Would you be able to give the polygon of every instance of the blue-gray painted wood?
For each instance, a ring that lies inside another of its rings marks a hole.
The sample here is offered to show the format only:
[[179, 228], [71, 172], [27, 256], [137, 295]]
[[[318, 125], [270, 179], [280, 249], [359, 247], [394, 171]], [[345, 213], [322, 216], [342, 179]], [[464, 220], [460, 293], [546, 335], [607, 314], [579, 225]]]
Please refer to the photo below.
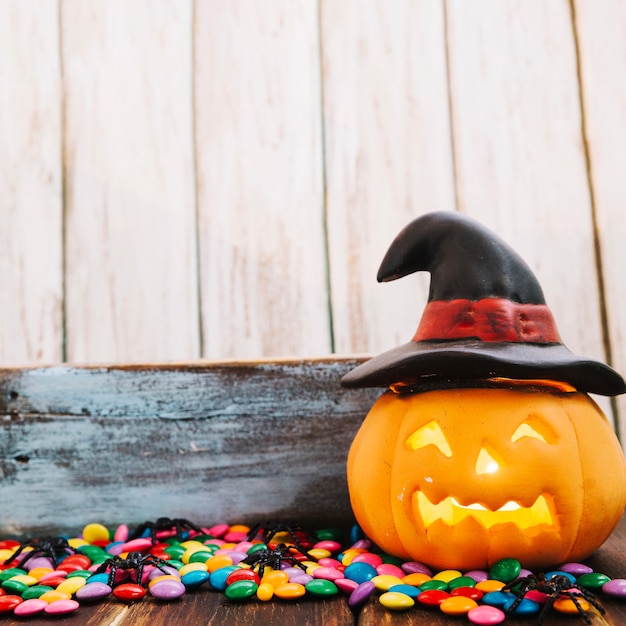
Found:
[[340, 388], [339, 379], [360, 361], [355, 359], [333, 360], [112, 367], [56, 367], [0, 370], [0, 531], [6, 535], [78, 530], [87, 522], [136, 524], [163, 516], [184, 517], [204, 525], [219, 522], [257, 521], [277, 516], [319, 522], [349, 522], [351, 518], [345, 475], [345, 459], [352, 439], [368, 409], [382, 391], [374, 389], [351, 391]]

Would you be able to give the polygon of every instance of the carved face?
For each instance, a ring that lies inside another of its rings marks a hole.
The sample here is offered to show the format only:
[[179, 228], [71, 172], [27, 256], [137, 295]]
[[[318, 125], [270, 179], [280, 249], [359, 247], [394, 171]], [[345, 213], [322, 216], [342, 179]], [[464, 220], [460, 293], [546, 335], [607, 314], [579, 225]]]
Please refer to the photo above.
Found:
[[354, 514], [367, 535], [384, 550], [401, 557], [414, 559], [441, 568], [487, 567], [505, 556], [518, 558], [526, 567], [540, 567], [586, 557], [605, 540], [618, 522], [626, 503], [626, 475], [622, 451], [610, 425], [596, 404], [585, 394], [532, 389], [449, 389], [400, 396], [387, 391], [372, 408], [354, 441], [348, 459], [348, 481]]

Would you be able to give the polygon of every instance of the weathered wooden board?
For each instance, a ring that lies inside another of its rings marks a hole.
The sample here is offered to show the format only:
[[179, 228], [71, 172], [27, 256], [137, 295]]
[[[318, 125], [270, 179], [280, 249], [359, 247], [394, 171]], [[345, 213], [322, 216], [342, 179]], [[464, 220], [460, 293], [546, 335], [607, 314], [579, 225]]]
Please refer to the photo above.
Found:
[[192, 2], [188, 0], [137, 0], [129, 3], [124, 0], [69, 0], [61, 3], [62, 53], [65, 94], [66, 236], [66, 292], [67, 360], [71, 362], [132, 362], [198, 358], [200, 354], [197, 296], [197, 266], [192, 105]]
[[62, 172], [61, 79], [58, 49], [59, 37], [56, 0], [37, 0], [25, 3], [18, 0], [8, 0], [0, 4], [0, 303], [0, 363], [27, 364], [57, 362], [62, 359], [63, 330], [62, 317]]
[[[564, 341], [573, 352], [606, 361], [594, 242], [594, 225], [583, 140], [575, 42], [569, 4], [560, 0], [524, 3], [513, 0], [481, 2], [482, 12], [464, 1], [451, 0], [447, 11], [450, 66], [450, 83], [459, 209], [476, 217], [511, 243], [538, 275]], [[601, 401], [606, 412], [611, 410], [607, 401]]]
[[382, 351], [408, 341], [415, 332], [427, 294], [428, 277], [423, 275], [381, 285], [376, 282], [377, 269], [387, 248], [400, 229], [426, 211], [455, 209], [447, 80], [443, 1], [405, 0], [398, 1], [324, 0], [321, 4], [321, 24], [325, 141], [325, 151], [330, 279], [336, 351], [341, 354]]
[[265, 3], [251, 3], [239, 0], [198, 1], [195, 24], [195, 98], [200, 280], [204, 357], [215, 359], [273, 356], [318, 356], [332, 352], [326, 276], [319, 50], [316, 2], [281, 0]]
[[0, 528], [6, 533], [41, 532], [45, 529], [78, 530], [88, 521], [136, 524], [163, 516], [184, 517], [205, 524], [227, 521], [253, 522], [276, 516], [301, 519], [346, 521], [351, 518], [345, 478], [345, 460], [351, 440], [380, 390], [345, 391], [338, 380], [358, 362], [350, 359], [335, 361], [300, 361], [94, 368], [62, 367], [0, 370], [0, 497]]
[[[624, 311], [626, 307], [626, 282], [624, 278], [624, 255], [626, 236], [625, 202], [626, 196], [626, 146], [623, 140], [626, 124], [626, 82], [615, 77], [623, 75], [626, 64], [626, 5], [618, 0], [595, 2], [588, 0], [576, 0], [573, 4], [575, 11], [575, 26], [579, 44], [580, 66], [580, 80], [584, 110], [585, 132], [589, 156], [590, 174], [601, 255], [604, 284], [604, 297], [607, 308], [607, 320], [612, 363], [621, 373], [626, 372], [626, 331]], [[620, 397], [618, 401], [622, 433], [626, 433], [626, 397]]]

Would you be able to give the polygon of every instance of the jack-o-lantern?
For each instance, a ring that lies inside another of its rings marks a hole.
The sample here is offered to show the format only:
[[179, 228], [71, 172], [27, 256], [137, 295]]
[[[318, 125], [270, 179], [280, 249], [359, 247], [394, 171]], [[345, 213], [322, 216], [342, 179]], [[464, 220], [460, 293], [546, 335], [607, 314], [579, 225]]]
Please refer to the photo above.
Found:
[[374, 358], [344, 376], [344, 386], [390, 386], [372, 408], [352, 444], [346, 466], [353, 513], [367, 535], [386, 552], [441, 568], [469, 569], [489, 566], [503, 557], [516, 557], [527, 567], [542, 567], [585, 558], [604, 542], [617, 524], [626, 504], [626, 471], [622, 449], [606, 417], [586, 392], [612, 395], [626, 391], [622, 377], [603, 363], [575, 357], [562, 343], [538, 282], [526, 264], [500, 239], [469, 218], [452, 213], [434, 213], [415, 220], [395, 239], [381, 266], [379, 280], [394, 279], [423, 268], [432, 272], [430, 300], [413, 341]]

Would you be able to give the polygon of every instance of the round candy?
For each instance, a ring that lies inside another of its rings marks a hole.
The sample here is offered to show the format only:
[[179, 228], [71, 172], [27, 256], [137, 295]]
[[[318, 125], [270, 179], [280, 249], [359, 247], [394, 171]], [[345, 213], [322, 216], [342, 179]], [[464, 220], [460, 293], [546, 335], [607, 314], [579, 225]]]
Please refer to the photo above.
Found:
[[602, 585], [602, 592], [610, 596], [617, 597], [621, 598], [626, 597], [626, 579], [620, 578], [616, 578], [607, 582]]
[[205, 570], [192, 570], [187, 572], [181, 577], [181, 581], [187, 589], [194, 589], [200, 586], [209, 580], [210, 574]]
[[70, 613], [75, 611], [79, 608], [79, 604], [77, 601], [70, 599], [61, 599], [53, 602], [47, 605], [44, 610], [46, 614], [53, 615], [62, 615]]
[[256, 595], [258, 600], [265, 602], [271, 600], [274, 594], [274, 588], [271, 584], [267, 583], [261, 583], [258, 587]]
[[151, 595], [156, 598], [162, 600], [171, 600], [179, 598], [185, 593], [186, 589], [185, 585], [178, 579], [174, 578], [167, 578], [158, 580], [149, 586], [149, 590]]
[[362, 562], [370, 565], [375, 568], [382, 565], [383, 561], [381, 556], [377, 554], [368, 552], [364, 552], [356, 555], [352, 560], [352, 564]]
[[425, 581], [423, 584], [419, 585], [421, 591], [428, 591], [432, 590], [447, 591], [448, 587], [448, 583], [442, 580], [430, 579], [432, 580]]
[[24, 601], [20, 596], [11, 594], [6, 595], [0, 595], [0, 613], [7, 613], [13, 611], [16, 606], [20, 604]]
[[440, 603], [439, 607], [442, 612], [448, 615], [458, 616], [467, 614], [472, 609], [478, 606], [477, 602], [465, 596], [451, 596], [445, 599]]
[[402, 584], [402, 580], [396, 576], [387, 574], [388, 575], [378, 575], [371, 579], [374, 584], [379, 591], [388, 591], [390, 587], [395, 585]]
[[343, 577], [354, 581], [360, 584], [361, 583], [372, 579], [378, 575], [376, 568], [370, 564], [365, 562], [353, 562], [346, 567], [343, 573]]
[[439, 580], [448, 583], [453, 580], [462, 576], [462, 572], [455, 570], [443, 570], [432, 576], [432, 580]]
[[22, 595], [23, 600], [31, 599], [39, 599], [41, 595], [49, 591], [53, 591], [53, 587], [45, 585], [36, 585], [29, 587]]
[[230, 565], [216, 570], [210, 574], [209, 582], [212, 587], [223, 592], [227, 586], [226, 581], [230, 573], [240, 568], [234, 565]]
[[112, 588], [107, 584], [103, 582], [99, 582], [88, 582], [76, 592], [76, 598], [82, 601], [96, 601], [106, 597], [112, 592]]
[[332, 581], [340, 578], [344, 578], [344, 573], [334, 568], [330, 567], [323, 567], [316, 568], [313, 574], [314, 578], [317, 578]]
[[34, 615], [43, 611], [48, 605], [45, 601], [38, 599], [33, 598], [26, 600], [14, 608], [14, 614], [18, 616], [27, 616]]
[[572, 585], [576, 583], [576, 578], [573, 574], [563, 571], [559, 570], [556, 570], [545, 573], [545, 579], [550, 580], [556, 576], [560, 576], [564, 577], [568, 579]]
[[431, 569], [427, 566], [421, 563], [413, 561], [409, 561], [402, 564], [401, 567], [405, 573], [409, 574], [416, 573], [425, 574], [432, 578], [433, 573]]
[[483, 597], [484, 593], [478, 589], [474, 587], [458, 587], [450, 591], [450, 596], [462, 596], [470, 598], [478, 602]]
[[511, 582], [519, 576], [521, 569], [521, 565], [518, 560], [511, 558], [505, 558], [495, 563], [490, 569], [489, 574], [490, 578], [507, 583]]
[[312, 580], [306, 583], [305, 586], [306, 591], [316, 596], [332, 596], [337, 594], [339, 590], [336, 584], [330, 580], [321, 578]]
[[468, 576], [460, 576], [453, 579], [448, 582], [449, 590], [453, 590], [460, 587], [474, 587], [476, 583], [474, 579]]
[[109, 530], [103, 525], [98, 523], [92, 523], [86, 525], [83, 530], [82, 535], [84, 540], [91, 544], [101, 541], [108, 541], [110, 538]]
[[421, 592], [420, 589], [415, 586], [404, 584], [395, 585], [389, 588], [389, 592], [395, 592], [404, 594], [414, 599], [418, 597]]
[[464, 573], [464, 575], [469, 577], [473, 579], [476, 583], [487, 580], [489, 577], [488, 573], [484, 570], [471, 570]]
[[[572, 599], [568, 597], [560, 597], [553, 603], [553, 608], [558, 611], [565, 614], [578, 614], [579, 611]], [[577, 601], [583, 611], [588, 611], [590, 607], [589, 603], [581, 596], [577, 597]]]
[[607, 575], [596, 572], [584, 574], [578, 577], [577, 582], [580, 586], [584, 587], [592, 591], [599, 590], [603, 585], [611, 580]]
[[353, 608], [365, 603], [374, 592], [375, 590], [375, 586], [373, 582], [369, 581], [364, 581], [358, 585], [358, 587], [351, 592], [348, 601], [349, 606]]
[[482, 603], [493, 606], [500, 607], [498, 608], [504, 607], [508, 604], [511, 605], [516, 598], [516, 596], [512, 593], [504, 591], [493, 591], [485, 593], [482, 599]]
[[343, 592], [347, 594], [351, 594], [358, 586], [357, 582], [344, 578], [334, 580], [334, 584]]
[[490, 626], [502, 623], [506, 617], [505, 613], [501, 610], [493, 606], [485, 605], [481, 605], [470, 610], [467, 615], [470, 622], [479, 626]]
[[410, 596], [402, 593], [388, 591], [380, 595], [379, 600], [380, 604], [391, 610], [405, 610], [414, 606], [415, 602]]
[[378, 575], [393, 576], [400, 579], [405, 576], [405, 572], [397, 565], [393, 563], [384, 562], [376, 567], [376, 571]]
[[576, 576], [580, 576], [580, 575], [593, 572], [592, 568], [582, 563], [570, 562], [562, 565], [559, 569], [561, 571], [567, 572]]
[[305, 595], [306, 589], [304, 586], [297, 583], [284, 583], [274, 588], [274, 594], [278, 597], [282, 599], [295, 599]]
[[511, 610], [512, 605], [516, 602], [515, 597], [504, 605], [503, 609], [511, 615], [518, 617], [525, 617], [533, 615], [539, 612], [540, 606], [539, 604], [531, 600], [525, 598], [521, 600], [515, 609]]
[[113, 589], [113, 595], [118, 599], [131, 602], [142, 598], [146, 595], [147, 591], [145, 588], [140, 585], [133, 583], [125, 583], [119, 585]]
[[438, 606], [446, 599], [451, 596], [446, 591], [438, 589], [431, 589], [423, 592], [417, 598], [418, 602], [427, 606]]
[[225, 591], [225, 595], [229, 600], [240, 601], [250, 598], [256, 595], [259, 586], [258, 583], [253, 580], [247, 579], [241, 579], [233, 582], [226, 587]]

